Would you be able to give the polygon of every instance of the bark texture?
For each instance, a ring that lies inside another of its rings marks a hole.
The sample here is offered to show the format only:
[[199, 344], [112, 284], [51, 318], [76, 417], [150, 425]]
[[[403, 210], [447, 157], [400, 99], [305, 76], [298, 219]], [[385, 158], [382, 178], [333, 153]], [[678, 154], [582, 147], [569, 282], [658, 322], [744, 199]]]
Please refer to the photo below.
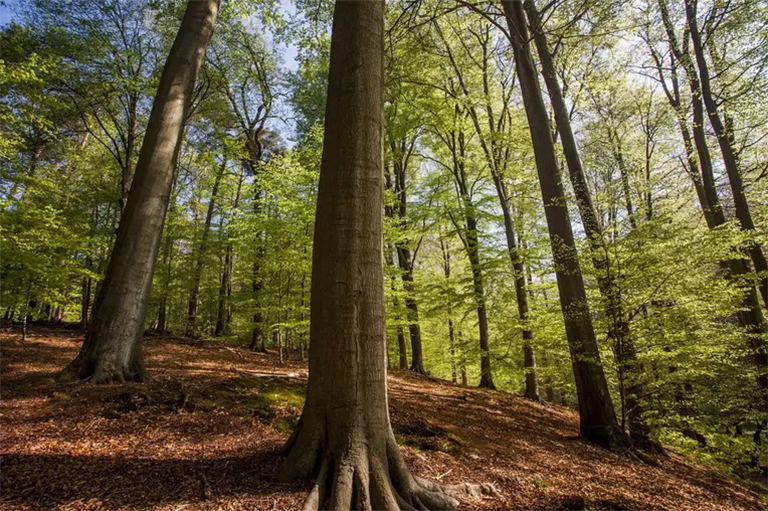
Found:
[[382, 256], [382, 169], [383, 49], [384, 2], [377, 0], [338, 0], [335, 6], [325, 131], [315, 228], [311, 293], [309, 379], [306, 402], [299, 424], [284, 448], [287, 455], [281, 477], [291, 479], [312, 476], [317, 478], [303, 509], [364, 510], [449, 509], [458, 504], [448, 493], [481, 489], [468, 486], [445, 487], [411, 476], [394, 439], [389, 419], [387, 399]]
[[64, 372], [64, 376], [75, 376], [97, 382], [146, 379], [141, 344], [152, 279], [160, 245], [160, 240], [185, 123], [205, 49], [212, 35], [219, 4], [218, 0], [193, 0], [188, 3], [180, 28], [165, 64], [153, 105], [132, 185], [121, 220], [103, 283], [96, 297], [92, 319], [81, 352]]

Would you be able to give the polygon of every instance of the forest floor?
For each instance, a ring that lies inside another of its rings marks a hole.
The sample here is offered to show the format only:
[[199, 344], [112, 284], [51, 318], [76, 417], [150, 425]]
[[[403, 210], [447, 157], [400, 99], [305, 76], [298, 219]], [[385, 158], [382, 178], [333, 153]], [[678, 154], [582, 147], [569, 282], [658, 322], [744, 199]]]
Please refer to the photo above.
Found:
[[[148, 384], [129, 383], [100, 386], [79, 383], [57, 384], [53, 378], [77, 352], [83, 339], [81, 332], [36, 328], [24, 343], [17, 332], [0, 332], [2, 401], [0, 423], [0, 510], [297, 510], [310, 488], [310, 482], [287, 484], [274, 479], [281, 460], [278, 451], [300, 414], [307, 374], [305, 364], [296, 361], [279, 364], [275, 353], [260, 354], [220, 342], [188, 342], [178, 339], [147, 338], [145, 352], [152, 379]], [[402, 371], [389, 372], [390, 406], [394, 430], [413, 473], [439, 482], [493, 482], [501, 495], [462, 502], [462, 509], [571, 510], [648, 510], [693, 511], [758, 510], [766, 508], [765, 496], [727, 476], [675, 454], [660, 459], [657, 468], [606, 451], [578, 439], [578, 416], [574, 411], [556, 406], [543, 406], [509, 394], [459, 386]]]

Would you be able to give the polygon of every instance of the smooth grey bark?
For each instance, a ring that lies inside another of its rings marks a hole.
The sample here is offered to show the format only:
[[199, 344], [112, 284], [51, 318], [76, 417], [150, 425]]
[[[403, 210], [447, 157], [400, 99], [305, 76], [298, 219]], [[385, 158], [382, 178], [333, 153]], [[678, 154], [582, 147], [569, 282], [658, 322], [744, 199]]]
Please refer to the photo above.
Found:
[[180, 27], [163, 69], [130, 191], [102, 286], [96, 297], [92, 319], [81, 352], [62, 374], [98, 382], [144, 380], [147, 376], [143, 360], [142, 339], [153, 274], [157, 259], [164, 220], [171, 192], [174, 172], [181, 144], [186, 117], [192, 98], [197, 77], [204, 58], [205, 49], [212, 35], [219, 4], [219, 0], [191, 0], [188, 4]]
[[[449, 304], [448, 311], [448, 320], [447, 322], [449, 334], [449, 349], [452, 371], [452, 382], [457, 384], [457, 367], [455, 355], [455, 338], [452, 308]], [[439, 238], [440, 245], [443, 258], [443, 266], [446, 283], [450, 283], [451, 273], [450, 252], [441, 234]]]
[[207, 210], [202, 233], [195, 264], [192, 282], [192, 287], [188, 304], [188, 313], [186, 333], [187, 336], [197, 336], [197, 313], [200, 288], [204, 263], [204, 259], [207, 248], [207, 244], [221, 180], [225, 172], [227, 161], [225, 156], [221, 167], [215, 177]]
[[[370, 510], [450, 509], [458, 503], [447, 494], [451, 489], [412, 476], [405, 465], [390, 424], [387, 401], [382, 249], [383, 171], [382, 153], [383, 97], [384, 2], [377, 0], [338, 0], [334, 11], [325, 130], [316, 215], [311, 292], [309, 376], [306, 402], [298, 426], [284, 447], [287, 455], [280, 474], [285, 479], [317, 477], [303, 509]], [[455, 490], [467, 490], [466, 484]]]
[[[640, 380], [643, 369], [637, 360], [634, 340], [623, 304], [621, 289], [611, 268], [604, 236], [594, 207], [571, 124], [569, 113], [555, 69], [554, 60], [550, 50], [539, 13], [532, 0], [526, 0], [524, 6], [533, 34], [533, 38], [541, 64], [542, 72], [553, 109], [557, 131], [560, 135], [563, 150], [578, 208], [589, 244], [592, 262], [598, 274], [597, 281], [599, 290], [605, 302], [605, 313], [610, 322], [609, 333], [622, 381], [622, 419], [625, 410], [629, 410], [630, 436], [634, 443], [643, 448], [660, 451], [662, 446], [650, 439], [650, 429], [643, 419], [644, 408], [641, 399], [645, 392]], [[631, 204], [628, 177], [620, 147], [617, 152], [614, 143], [614, 154], [621, 169], [623, 190], [631, 225], [635, 227], [634, 211]]]
[[581, 436], [611, 449], [626, 448], [630, 442], [629, 437], [619, 427], [604, 372], [590, 315], [579, 261], [549, 123], [549, 118], [540, 89], [536, 70], [530, 50], [528, 30], [523, 5], [520, 0], [501, 0], [511, 37], [516, 67], [531, 135], [555, 264], [558, 287], [570, 352], [579, 405]]
[[[406, 342], [403, 329], [399, 322], [400, 318], [398, 317], [398, 323], [396, 327], [396, 335], [398, 350], [398, 365], [399, 369], [404, 370], [408, 369]], [[392, 255], [393, 248], [390, 244], [386, 246], [385, 259], [386, 263], [389, 267], [394, 268], [394, 259]], [[399, 316], [398, 312], [400, 309], [400, 303], [396, 295], [393, 300], [393, 304], [395, 312]], [[392, 291], [395, 292], [396, 288], [395, 281], [396, 277], [394, 275], [391, 277], [390, 286]], [[388, 215], [388, 209], [392, 209], [390, 207], [385, 205], [385, 215]]]
[[[471, 196], [465, 165], [467, 146], [467, 142], [464, 132], [455, 128], [444, 134], [439, 134], [443, 142], [451, 152], [452, 158], [452, 164], [449, 168], [455, 182], [458, 198], [462, 206], [464, 218], [464, 226], [460, 226], [457, 220], [451, 216], [452, 221], [459, 232], [464, 231], [464, 236], [460, 236], [470, 262], [470, 269], [472, 274], [473, 290], [478, 320], [479, 343], [481, 352], [481, 378], [478, 386], [484, 388], [495, 389], [490, 356], [488, 324], [485, 295], [485, 284], [481, 264], [479, 248], [478, 221], [476, 207]], [[459, 122], [460, 118], [465, 114], [458, 104], [454, 107], [454, 122]]]

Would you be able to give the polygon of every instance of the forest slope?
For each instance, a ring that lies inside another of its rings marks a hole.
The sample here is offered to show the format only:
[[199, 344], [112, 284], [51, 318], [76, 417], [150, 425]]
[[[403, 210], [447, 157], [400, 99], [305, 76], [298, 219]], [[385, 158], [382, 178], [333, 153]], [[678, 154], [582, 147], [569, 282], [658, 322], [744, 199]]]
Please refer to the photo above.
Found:
[[[148, 339], [146, 349], [151, 383], [100, 386], [55, 383], [52, 378], [76, 353], [83, 339], [79, 332], [36, 329], [24, 344], [17, 333], [0, 333], [2, 344], [1, 510], [49, 509], [256, 510], [298, 509], [306, 495], [308, 484], [283, 484], [273, 478], [280, 459], [277, 452], [300, 413], [306, 379], [306, 366], [296, 361], [279, 365], [276, 353], [262, 355], [221, 343]], [[389, 377], [390, 406], [395, 433], [414, 474], [444, 482], [493, 482], [501, 496], [463, 502], [462, 509], [763, 510], [766, 499], [737, 481], [673, 454], [653, 468], [578, 440], [578, 414], [561, 406], [542, 406], [508, 394], [459, 386], [394, 370]]]

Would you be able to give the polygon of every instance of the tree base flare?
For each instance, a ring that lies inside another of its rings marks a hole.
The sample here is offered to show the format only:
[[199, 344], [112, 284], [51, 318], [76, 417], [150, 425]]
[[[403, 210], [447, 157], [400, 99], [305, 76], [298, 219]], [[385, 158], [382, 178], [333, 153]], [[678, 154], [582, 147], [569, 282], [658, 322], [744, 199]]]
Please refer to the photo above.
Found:
[[100, 384], [132, 382], [146, 382], [150, 379], [142, 361], [134, 357], [129, 364], [125, 365], [103, 360], [87, 360], [82, 351], [57, 377], [58, 381], [79, 381]]
[[411, 475], [395, 442], [390, 430], [387, 440], [378, 439], [367, 441], [354, 435], [336, 449], [330, 447], [333, 443], [324, 435], [310, 435], [300, 424], [284, 448], [287, 457], [281, 469], [280, 478], [288, 481], [316, 475], [316, 480], [303, 506], [303, 511], [316, 511], [322, 509], [340, 511], [353, 510], [422, 511], [455, 510], [461, 498], [479, 498], [484, 495], [499, 496], [492, 484], [472, 484], [442, 485]]

